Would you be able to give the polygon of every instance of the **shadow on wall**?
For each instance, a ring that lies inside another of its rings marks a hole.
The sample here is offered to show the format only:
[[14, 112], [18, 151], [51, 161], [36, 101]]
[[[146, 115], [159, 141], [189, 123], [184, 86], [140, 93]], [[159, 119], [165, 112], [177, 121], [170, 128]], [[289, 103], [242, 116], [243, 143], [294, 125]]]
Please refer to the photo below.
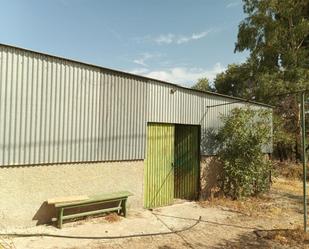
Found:
[[49, 205], [46, 201], [42, 203], [42, 204], [33, 217], [32, 220], [37, 221], [36, 225], [49, 224], [53, 223], [52, 222], [52, 218], [58, 217], [57, 216], [57, 212], [55, 207], [53, 206], [55, 205]]
[[201, 151], [206, 155], [215, 155], [217, 152], [219, 148], [219, 143], [217, 138], [217, 134], [218, 130], [214, 128], [208, 128], [201, 131]]
[[201, 184], [200, 199], [202, 200], [214, 198], [219, 192], [219, 180], [223, 170], [222, 164], [219, 161], [216, 156], [202, 156], [201, 159], [201, 173], [200, 178]]
[[221, 163], [218, 160], [216, 156], [214, 156], [217, 152], [219, 148], [219, 144], [217, 136], [218, 129], [212, 128], [208, 128], [201, 131], [201, 152], [205, 155], [213, 155], [211, 156], [201, 156], [201, 173], [200, 178], [201, 176], [200, 183], [201, 187], [200, 198], [202, 200], [213, 198], [219, 191], [219, 180], [223, 170]]

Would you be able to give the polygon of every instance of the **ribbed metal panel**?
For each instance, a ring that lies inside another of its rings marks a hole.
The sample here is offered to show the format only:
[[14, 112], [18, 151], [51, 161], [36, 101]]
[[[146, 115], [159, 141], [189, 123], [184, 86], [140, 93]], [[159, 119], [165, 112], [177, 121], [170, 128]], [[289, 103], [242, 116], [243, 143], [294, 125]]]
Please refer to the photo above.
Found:
[[0, 165], [12, 165], [69, 162], [144, 159], [146, 124], [146, 83], [141, 80], [125, 75], [112, 74], [98, 68], [85, 65], [4, 46], [0, 46]]
[[[221, 115], [228, 115], [230, 111], [236, 107], [244, 107], [249, 105], [245, 102], [240, 103], [239, 100], [216, 95], [200, 93], [191, 91], [188, 89], [177, 88], [160, 82], [152, 81], [147, 85], [148, 99], [148, 103], [147, 120], [150, 122], [173, 123], [178, 124], [186, 124], [201, 125], [201, 155], [215, 155], [218, 147], [216, 143], [215, 136], [218, 130], [222, 126]], [[265, 109], [266, 107], [250, 104], [250, 107], [261, 109]], [[271, 152], [271, 146], [264, 147], [264, 152]]]
[[222, 116], [228, 115], [230, 111], [236, 107], [245, 107], [246, 103], [238, 103], [238, 100], [230, 99], [219, 96], [205, 95], [203, 101], [203, 105], [205, 108], [205, 115], [200, 124], [201, 126], [201, 155], [215, 155], [219, 145], [216, 144], [216, 136], [218, 129], [222, 126], [222, 122], [221, 117]]
[[176, 88], [166, 84], [154, 81], [152, 81], [147, 85], [148, 99], [148, 122], [176, 123], [183, 124], [199, 124], [203, 115], [204, 110], [203, 101], [203, 94], [198, 92], [193, 92], [188, 89]]
[[148, 124], [147, 135], [147, 154], [145, 162], [144, 179], [144, 207], [149, 208], [167, 205], [173, 203], [174, 193], [174, 170], [173, 166], [174, 160], [174, 134], [175, 128], [173, 124]]
[[[245, 103], [228, 104], [238, 100], [216, 95], [208, 94], [145, 78], [102, 68], [95, 66], [8, 46], [0, 45], [0, 165], [14, 165], [116, 160], [133, 160], [145, 158], [146, 129], [147, 122], [201, 125], [201, 155], [208, 155], [215, 154], [216, 146], [213, 141], [213, 135], [221, 124], [220, 115], [229, 113], [233, 108], [245, 106]], [[256, 108], [267, 108], [262, 106], [250, 104]], [[270, 152], [272, 148], [268, 146], [266, 152]], [[222, 106], [210, 107], [221, 104], [227, 104]]]

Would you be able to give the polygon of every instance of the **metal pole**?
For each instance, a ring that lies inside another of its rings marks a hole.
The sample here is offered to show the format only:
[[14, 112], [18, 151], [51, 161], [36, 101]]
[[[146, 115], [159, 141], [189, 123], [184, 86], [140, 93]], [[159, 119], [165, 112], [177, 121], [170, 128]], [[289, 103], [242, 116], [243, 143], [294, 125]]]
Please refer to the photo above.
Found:
[[307, 232], [307, 203], [306, 184], [306, 180], [307, 176], [306, 169], [306, 142], [305, 123], [305, 92], [302, 92], [301, 99], [301, 108], [302, 128], [302, 153], [303, 173], [303, 197], [304, 221], [304, 231]]

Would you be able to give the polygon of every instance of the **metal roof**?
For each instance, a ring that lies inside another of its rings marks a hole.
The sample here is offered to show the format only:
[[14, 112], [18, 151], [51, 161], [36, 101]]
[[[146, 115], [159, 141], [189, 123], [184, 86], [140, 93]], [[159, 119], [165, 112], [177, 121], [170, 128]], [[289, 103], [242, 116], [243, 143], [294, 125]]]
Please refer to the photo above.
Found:
[[173, 83], [153, 78], [140, 75], [127, 72], [109, 68], [89, 63], [76, 60], [60, 56], [58, 56], [41, 52], [20, 47], [17, 46], [0, 43], [1, 46], [4, 46], [29, 52], [58, 59], [60, 59], [80, 64], [97, 68], [103, 70], [118, 74], [122, 74], [124, 75], [133, 77], [147, 80], [148, 81], [155, 81], [163, 83], [171, 86], [188, 90], [195, 92], [201, 93], [203, 94], [216, 96], [233, 99], [238, 100], [237, 102], [244, 102], [262, 106], [273, 108], [273, 106], [263, 103], [250, 100], [242, 98], [213, 92], [207, 91], [198, 90], [186, 87]]

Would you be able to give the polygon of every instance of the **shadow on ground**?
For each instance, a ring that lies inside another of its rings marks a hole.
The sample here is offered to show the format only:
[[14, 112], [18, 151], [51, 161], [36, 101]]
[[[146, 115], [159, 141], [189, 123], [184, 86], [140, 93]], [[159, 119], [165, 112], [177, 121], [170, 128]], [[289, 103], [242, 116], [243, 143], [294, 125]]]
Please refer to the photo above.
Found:
[[[275, 243], [269, 240], [264, 239], [256, 236], [257, 235], [253, 232], [245, 232], [234, 239], [232, 240], [223, 240], [219, 242], [217, 246], [213, 247], [215, 249], [228, 249], [245, 248], [254, 249], [259, 248], [257, 249], [272, 248], [279, 248], [281, 249], [286, 247], [282, 247], [282, 245]], [[291, 247], [287, 247], [285, 248], [289, 248]]]

